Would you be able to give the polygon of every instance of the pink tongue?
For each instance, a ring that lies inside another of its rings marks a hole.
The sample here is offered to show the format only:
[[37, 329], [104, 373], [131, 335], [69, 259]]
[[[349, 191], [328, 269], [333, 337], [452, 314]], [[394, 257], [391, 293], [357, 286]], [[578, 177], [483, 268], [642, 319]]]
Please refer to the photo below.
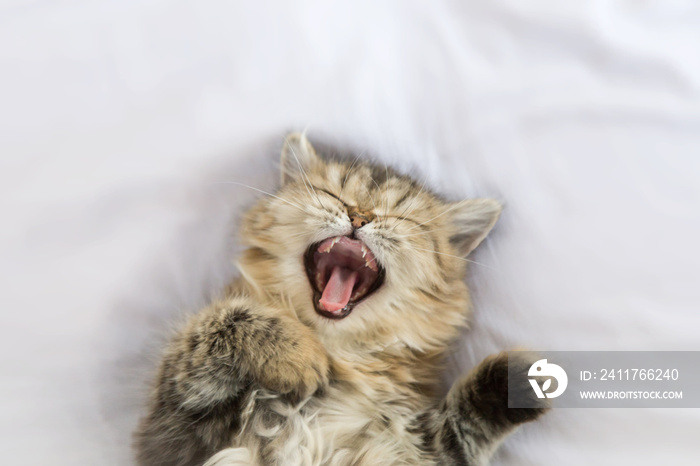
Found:
[[339, 266], [335, 266], [332, 271], [319, 302], [324, 309], [330, 312], [335, 312], [344, 308], [348, 303], [357, 279], [358, 273], [347, 268]]

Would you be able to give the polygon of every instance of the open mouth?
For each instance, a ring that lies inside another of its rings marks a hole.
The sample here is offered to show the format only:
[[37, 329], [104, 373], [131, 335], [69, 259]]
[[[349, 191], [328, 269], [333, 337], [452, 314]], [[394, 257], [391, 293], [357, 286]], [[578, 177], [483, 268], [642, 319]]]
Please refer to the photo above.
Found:
[[355, 305], [376, 291], [384, 281], [384, 270], [378, 262], [373, 254], [362, 241], [343, 236], [336, 236], [311, 245], [305, 256], [305, 266], [308, 278], [314, 292], [314, 305], [317, 313], [325, 317], [333, 319], [341, 319], [350, 314]]

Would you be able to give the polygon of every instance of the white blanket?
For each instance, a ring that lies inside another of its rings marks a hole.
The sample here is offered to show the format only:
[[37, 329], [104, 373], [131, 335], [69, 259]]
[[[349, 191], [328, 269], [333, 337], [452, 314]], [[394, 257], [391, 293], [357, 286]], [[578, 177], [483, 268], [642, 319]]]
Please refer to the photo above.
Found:
[[[157, 350], [168, 327], [178, 318], [199, 308], [235, 274], [235, 218], [261, 193], [224, 182], [237, 181], [265, 190], [275, 189], [278, 146], [285, 131], [308, 128], [311, 137], [359, 150], [414, 175], [449, 197], [493, 196], [507, 205], [500, 224], [472, 259], [482, 264], [471, 267], [476, 312], [472, 328], [456, 346], [449, 377], [462, 372], [491, 352], [520, 345], [543, 350], [697, 350], [699, 345], [700, 135], [700, 4], [693, 0], [636, 1], [482, 0], [443, 2], [260, 2], [133, 0], [5, 0], [0, 8], [0, 192], [1, 362], [0, 458], [5, 465], [130, 465], [130, 440]], [[685, 409], [629, 410], [560, 410], [522, 429], [504, 443], [493, 463], [497, 465], [697, 465], [700, 411]]]

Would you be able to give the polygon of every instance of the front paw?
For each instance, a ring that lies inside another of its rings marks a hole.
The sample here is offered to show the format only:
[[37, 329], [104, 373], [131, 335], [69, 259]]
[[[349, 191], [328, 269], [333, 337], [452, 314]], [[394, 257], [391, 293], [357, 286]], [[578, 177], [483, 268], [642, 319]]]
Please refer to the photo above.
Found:
[[[486, 358], [470, 375], [470, 400], [473, 406], [492, 419], [504, 423], [515, 425], [535, 420], [547, 411], [550, 407], [550, 401], [546, 398], [542, 399], [538, 398], [528, 379], [528, 371], [532, 364], [539, 359], [536, 354], [528, 352], [502, 352]], [[512, 402], [518, 406], [532, 406], [527, 408], [508, 408], [509, 389]], [[509, 382], [509, 364], [511, 377]]]
[[283, 336], [275, 341], [270, 341], [269, 352], [265, 358], [265, 362], [260, 365], [259, 380], [263, 387], [272, 391], [285, 395], [294, 402], [301, 401], [327, 385], [329, 370], [329, 360], [325, 349], [310, 329], [293, 319], [281, 318], [279, 322], [283, 329]]

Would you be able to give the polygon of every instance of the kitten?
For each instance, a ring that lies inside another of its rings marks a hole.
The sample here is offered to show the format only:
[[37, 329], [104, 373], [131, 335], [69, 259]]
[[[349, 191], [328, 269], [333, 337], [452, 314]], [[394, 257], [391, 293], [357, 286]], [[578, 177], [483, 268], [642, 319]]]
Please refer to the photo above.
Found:
[[[435, 396], [442, 355], [465, 322], [470, 307], [464, 258], [480, 243], [496, 223], [502, 207], [494, 200], [482, 199], [448, 202], [396, 172], [356, 160], [352, 163], [320, 158], [303, 134], [288, 136], [281, 156], [282, 186], [275, 196], [261, 198], [245, 217], [241, 233], [247, 248], [238, 263], [241, 275], [223, 298], [193, 316], [165, 350], [148, 412], [136, 434], [138, 464], [153, 465], [475, 465], [485, 464], [502, 438], [520, 424], [537, 418], [548, 408], [507, 409], [507, 354], [492, 355], [456, 383], [442, 401]], [[525, 373], [535, 358], [526, 354], [509, 362]], [[521, 393], [532, 393], [527, 382], [522, 383]]]

